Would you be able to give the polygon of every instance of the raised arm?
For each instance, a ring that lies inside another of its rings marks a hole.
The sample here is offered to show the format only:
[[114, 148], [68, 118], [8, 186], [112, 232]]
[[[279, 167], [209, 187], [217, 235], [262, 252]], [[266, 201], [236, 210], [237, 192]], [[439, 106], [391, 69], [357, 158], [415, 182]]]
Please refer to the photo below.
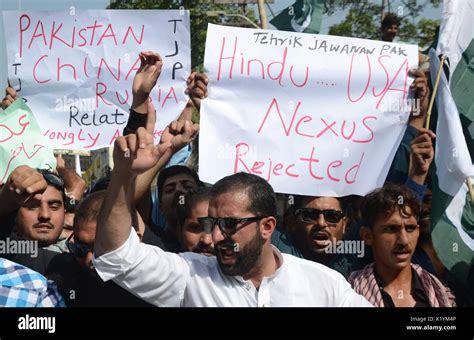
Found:
[[434, 133], [430, 129], [420, 128], [418, 136], [411, 142], [411, 151], [409, 167], [408, 173], [408, 177], [415, 182], [420, 185], [424, 185], [427, 176], [429, 171], [430, 166], [433, 160], [434, 154], [432, 139], [436, 137]]
[[[147, 104], [149, 100], [149, 95], [151, 91], [156, 84], [161, 73], [162, 65], [162, 59], [158, 53], [148, 52], [140, 52], [141, 65], [134, 78], [133, 85], [133, 97], [131, 114], [123, 135], [133, 133], [141, 126], [145, 128], [145, 121], [148, 129], [154, 128], [156, 119], [156, 111], [150, 112]], [[189, 143], [192, 139], [187, 140], [181, 139], [173, 142], [171, 148], [166, 151], [155, 165], [145, 172], [139, 175], [135, 182], [134, 201], [136, 205], [148, 190], [153, 180], [161, 169], [167, 164], [173, 155], [175, 153]], [[185, 121], [191, 121], [193, 106], [193, 97], [190, 93], [190, 99], [178, 119], [179, 123], [172, 122], [164, 132], [161, 139], [161, 143], [170, 142], [176, 134], [184, 132], [185, 125]], [[188, 87], [187, 92], [191, 88], [196, 85], [195, 78], [194, 72], [187, 80]], [[188, 136], [194, 138], [198, 130], [198, 124], [190, 124], [191, 134]], [[146, 213], [143, 217], [147, 219]]]
[[416, 77], [410, 87], [410, 90], [413, 91], [413, 95], [414, 99], [418, 101], [415, 109], [412, 110], [409, 121], [409, 125], [419, 130], [424, 127], [425, 120], [429, 102], [429, 89], [426, 76], [422, 71], [418, 70], [410, 70], [409, 73], [410, 75]]
[[[114, 163], [114, 167], [112, 174], [111, 182], [108, 188], [106, 196], [98, 217], [95, 245], [94, 246], [95, 256], [98, 257], [105, 253], [110, 252], [118, 248], [128, 239], [132, 222], [131, 218], [135, 184], [136, 178], [138, 174], [143, 173], [151, 168], [155, 165], [166, 150], [170, 147], [171, 143], [165, 143], [155, 146], [153, 142], [153, 131], [151, 127], [151, 122], [147, 122], [147, 129], [139, 128], [136, 133], [117, 138], [115, 142], [113, 155]], [[148, 102], [149, 110], [154, 110], [152, 104]]]

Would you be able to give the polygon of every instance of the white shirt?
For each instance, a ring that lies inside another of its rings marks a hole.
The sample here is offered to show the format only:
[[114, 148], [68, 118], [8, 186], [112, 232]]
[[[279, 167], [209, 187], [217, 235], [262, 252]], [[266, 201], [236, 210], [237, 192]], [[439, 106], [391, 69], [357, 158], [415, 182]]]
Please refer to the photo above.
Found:
[[263, 279], [257, 291], [252, 282], [239, 276], [230, 276], [222, 273], [215, 257], [209, 257], [191, 252], [178, 254], [168, 253], [157, 247], [141, 243], [132, 228], [128, 240], [118, 249], [93, 259], [95, 269], [104, 281], [112, 279], [118, 284], [135, 295], [154, 305], [162, 307], [277, 307], [301, 306], [322, 307], [373, 307], [366, 299], [355, 292], [341, 274], [320, 264], [281, 253], [274, 246], [273, 250], [281, 264], [274, 274]]

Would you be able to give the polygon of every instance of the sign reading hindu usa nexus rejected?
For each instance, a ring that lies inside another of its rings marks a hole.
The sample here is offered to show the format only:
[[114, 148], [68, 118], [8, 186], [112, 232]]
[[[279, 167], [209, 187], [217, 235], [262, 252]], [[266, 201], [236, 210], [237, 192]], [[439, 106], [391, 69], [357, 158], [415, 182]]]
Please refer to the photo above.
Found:
[[158, 83], [149, 95], [157, 111], [155, 141], [159, 140], [160, 133], [166, 125], [180, 114], [187, 101], [185, 93], [185, 81], [190, 72], [190, 47], [189, 12], [178, 10], [97, 10], [75, 11], [72, 6], [68, 12], [38, 11], [26, 11], [3, 12], [8, 60], [8, 70], [10, 82], [27, 103], [35, 115], [45, 137], [53, 148], [91, 150], [111, 145], [121, 133], [127, 121], [132, 98], [132, 81], [140, 65], [139, 52], [144, 51], [159, 52], [163, 60], [163, 67]]
[[408, 75], [409, 69], [416, 68], [418, 61], [418, 46], [342, 37], [225, 27], [209, 24], [205, 52], [205, 68], [209, 78], [209, 97], [202, 102], [199, 160], [200, 176], [202, 180], [212, 183], [227, 175], [242, 171], [258, 175], [268, 180], [277, 192], [312, 195], [341, 196], [349, 194], [362, 195], [375, 188], [382, 186], [404, 132], [411, 109], [416, 109], [410, 99], [409, 86], [414, 79]]

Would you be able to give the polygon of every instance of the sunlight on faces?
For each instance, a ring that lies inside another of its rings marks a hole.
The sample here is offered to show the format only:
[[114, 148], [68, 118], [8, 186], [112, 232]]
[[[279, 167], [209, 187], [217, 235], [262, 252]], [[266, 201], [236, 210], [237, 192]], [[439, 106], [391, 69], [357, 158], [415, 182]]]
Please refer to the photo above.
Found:
[[30, 240], [37, 240], [40, 246], [47, 246], [56, 242], [61, 234], [65, 215], [62, 192], [58, 190], [50, 184], [42, 195], [41, 201], [30, 199], [21, 207], [18, 212], [16, 225], [19, 233], [24, 237]]
[[402, 210], [396, 209], [389, 217], [381, 217], [377, 219], [372, 228], [366, 227], [361, 228], [361, 236], [367, 244], [371, 246], [375, 263], [394, 271], [399, 271], [410, 265], [412, 257], [415, 251], [420, 230], [415, 216], [412, 215], [411, 208], [405, 206]]
[[[304, 222], [300, 218], [296, 217], [295, 222], [296, 226], [295, 231], [296, 241], [308, 252], [314, 253], [318, 255], [325, 254], [325, 250], [330, 244], [332, 242], [342, 239], [346, 229], [347, 221], [346, 217], [344, 217], [337, 223], [328, 223], [325, 219], [324, 215], [320, 214], [317, 220], [313, 223]], [[311, 208], [321, 210], [342, 210], [341, 204], [337, 198], [331, 197], [320, 197], [316, 198], [304, 198], [302, 208]]]
[[180, 230], [179, 236], [181, 245], [185, 251], [200, 253], [207, 256], [214, 256], [214, 248], [211, 234], [206, 234], [202, 229], [198, 222], [197, 218], [208, 216], [209, 202], [210, 201], [204, 200], [198, 202], [193, 208], [189, 217], [183, 221], [184, 223]]
[[[265, 240], [262, 236], [259, 227], [260, 222], [251, 222], [231, 236], [226, 235], [222, 233], [218, 226], [214, 227], [212, 234], [217, 260], [223, 273], [230, 275], [238, 275], [242, 276], [247, 273], [257, 265], [260, 258]], [[249, 199], [246, 193], [242, 191], [224, 193], [213, 198], [209, 204], [209, 217], [216, 217], [244, 218], [256, 216], [248, 210], [248, 205]]]

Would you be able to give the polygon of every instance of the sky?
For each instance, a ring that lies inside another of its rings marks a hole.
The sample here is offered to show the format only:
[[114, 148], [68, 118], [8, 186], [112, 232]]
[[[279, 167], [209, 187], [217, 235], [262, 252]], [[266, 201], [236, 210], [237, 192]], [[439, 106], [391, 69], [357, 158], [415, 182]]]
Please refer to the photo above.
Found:
[[[329, 29], [332, 25], [340, 23], [345, 17], [348, 11], [341, 11], [329, 16], [324, 14], [322, 21], [321, 34], [328, 34]], [[419, 18], [425, 18], [436, 19], [440, 18], [441, 12], [441, 6], [435, 9], [430, 3], [422, 13]], [[283, 10], [294, 3], [295, 3], [295, 0], [274, 0], [274, 3], [270, 5], [275, 15], [277, 15]], [[397, 0], [392, 3], [391, 11], [396, 12], [396, 11], [400, 5], [403, 8], [401, 0]], [[267, 6], [265, 8], [268, 21], [269, 21], [273, 18]], [[258, 17], [258, 12], [257, 5], [252, 6], [256, 12], [256, 17]], [[381, 3], [383, 0], [373, 0], [369, 2], [376, 3]], [[417, 0], [421, 3], [428, 0]], [[273, 26], [269, 23], [269, 27], [273, 28]]]
[[[0, 0], [0, 11], [19, 10], [69, 10], [72, 5], [77, 9], [105, 9], [110, 0]], [[0, 16], [0, 98], [3, 98], [3, 89], [7, 84], [6, 52], [5, 45], [5, 38], [3, 28], [3, 16]], [[322, 34], [327, 34], [329, 27], [342, 21], [345, 17], [346, 13], [341, 11], [331, 16], [323, 16], [321, 31]], [[274, 3], [270, 5], [275, 15], [294, 3], [296, 0], [274, 0]], [[440, 18], [441, 10], [441, 6], [438, 8], [433, 8], [431, 5], [426, 7], [420, 18], [423, 17], [434, 19]], [[269, 22], [272, 18], [271, 13], [266, 6], [266, 12]], [[392, 7], [397, 8], [401, 5], [401, 1], [395, 1]], [[257, 5], [251, 5], [249, 9], [257, 10]], [[269, 28], [274, 27], [269, 24]], [[255, 16], [258, 17], [258, 11]], [[374, 1], [375, 2], [380, 2], [380, 0]]]

